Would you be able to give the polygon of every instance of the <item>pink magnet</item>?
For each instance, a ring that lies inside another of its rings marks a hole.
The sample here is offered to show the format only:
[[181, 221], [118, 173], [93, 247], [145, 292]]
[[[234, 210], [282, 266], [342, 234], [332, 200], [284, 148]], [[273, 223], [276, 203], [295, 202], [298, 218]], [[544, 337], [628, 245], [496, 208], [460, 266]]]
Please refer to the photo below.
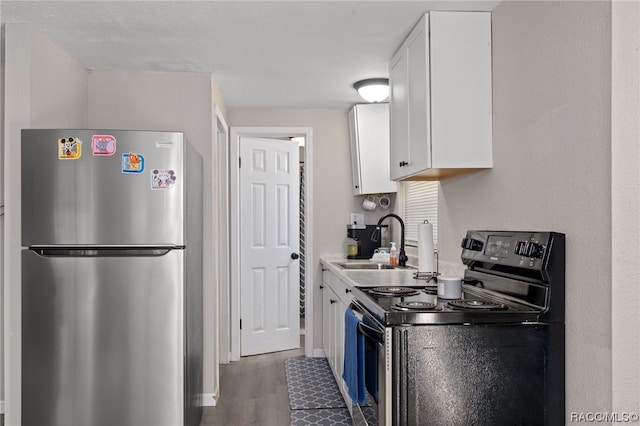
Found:
[[94, 156], [109, 156], [113, 155], [116, 151], [116, 139], [111, 135], [92, 135], [92, 150]]

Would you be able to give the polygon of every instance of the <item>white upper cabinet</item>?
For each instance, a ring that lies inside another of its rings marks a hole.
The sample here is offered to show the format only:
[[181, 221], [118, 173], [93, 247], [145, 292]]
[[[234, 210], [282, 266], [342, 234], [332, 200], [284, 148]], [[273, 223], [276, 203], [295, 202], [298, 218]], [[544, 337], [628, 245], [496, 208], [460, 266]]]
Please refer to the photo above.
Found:
[[355, 105], [349, 112], [349, 122], [351, 142], [351, 152], [353, 183], [353, 194], [358, 195], [397, 192], [397, 183], [390, 180], [389, 163], [389, 106], [386, 102], [376, 104], [363, 104]]
[[408, 36], [390, 61], [390, 172], [392, 180], [409, 180], [416, 179], [437, 180], [493, 166], [492, 155], [491, 31], [491, 12], [431, 12], [424, 15]]

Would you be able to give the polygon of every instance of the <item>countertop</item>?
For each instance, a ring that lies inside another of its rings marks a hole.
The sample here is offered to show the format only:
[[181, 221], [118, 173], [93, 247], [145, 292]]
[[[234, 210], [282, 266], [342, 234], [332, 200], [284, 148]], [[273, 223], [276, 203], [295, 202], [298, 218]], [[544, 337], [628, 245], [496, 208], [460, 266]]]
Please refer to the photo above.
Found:
[[354, 286], [368, 286], [372, 287], [385, 286], [402, 286], [425, 285], [427, 280], [417, 280], [412, 276], [417, 272], [416, 268], [409, 267], [398, 269], [379, 269], [371, 270], [345, 269], [335, 264], [336, 262], [355, 263], [365, 263], [369, 260], [356, 260], [343, 258], [332, 256], [320, 256], [321, 263], [324, 267], [338, 275], [347, 285]]

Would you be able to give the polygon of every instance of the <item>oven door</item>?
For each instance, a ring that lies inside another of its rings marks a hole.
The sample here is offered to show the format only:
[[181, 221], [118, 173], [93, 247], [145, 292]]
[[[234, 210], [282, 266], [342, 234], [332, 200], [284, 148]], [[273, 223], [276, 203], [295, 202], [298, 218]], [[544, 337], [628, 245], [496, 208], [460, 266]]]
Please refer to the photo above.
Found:
[[[360, 304], [355, 299], [350, 307], [362, 314], [362, 321], [358, 327], [365, 339], [365, 379], [367, 391], [371, 397], [367, 400], [372, 400], [374, 412], [378, 426], [392, 426], [392, 375], [391, 371], [392, 365], [392, 352], [391, 343], [392, 329], [384, 326]], [[375, 424], [370, 417], [367, 408], [356, 406], [354, 410], [354, 422], [356, 426]]]

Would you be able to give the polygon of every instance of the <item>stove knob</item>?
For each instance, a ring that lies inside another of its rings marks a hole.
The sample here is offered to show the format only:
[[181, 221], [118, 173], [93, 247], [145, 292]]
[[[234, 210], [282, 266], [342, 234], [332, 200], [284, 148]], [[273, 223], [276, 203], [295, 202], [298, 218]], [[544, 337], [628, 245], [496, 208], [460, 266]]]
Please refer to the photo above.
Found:
[[532, 242], [531, 242], [527, 244], [526, 251], [526, 256], [533, 258], [542, 258], [544, 254], [544, 246], [538, 243]]
[[519, 241], [517, 242], [516, 243], [515, 249], [514, 251], [516, 255], [525, 256], [527, 255], [527, 242], [525, 241]]
[[474, 239], [468, 238], [464, 238], [461, 245], [462, 248], [474, 251], [481, 251], [483, 247], [483, 245], [482, 241]]

